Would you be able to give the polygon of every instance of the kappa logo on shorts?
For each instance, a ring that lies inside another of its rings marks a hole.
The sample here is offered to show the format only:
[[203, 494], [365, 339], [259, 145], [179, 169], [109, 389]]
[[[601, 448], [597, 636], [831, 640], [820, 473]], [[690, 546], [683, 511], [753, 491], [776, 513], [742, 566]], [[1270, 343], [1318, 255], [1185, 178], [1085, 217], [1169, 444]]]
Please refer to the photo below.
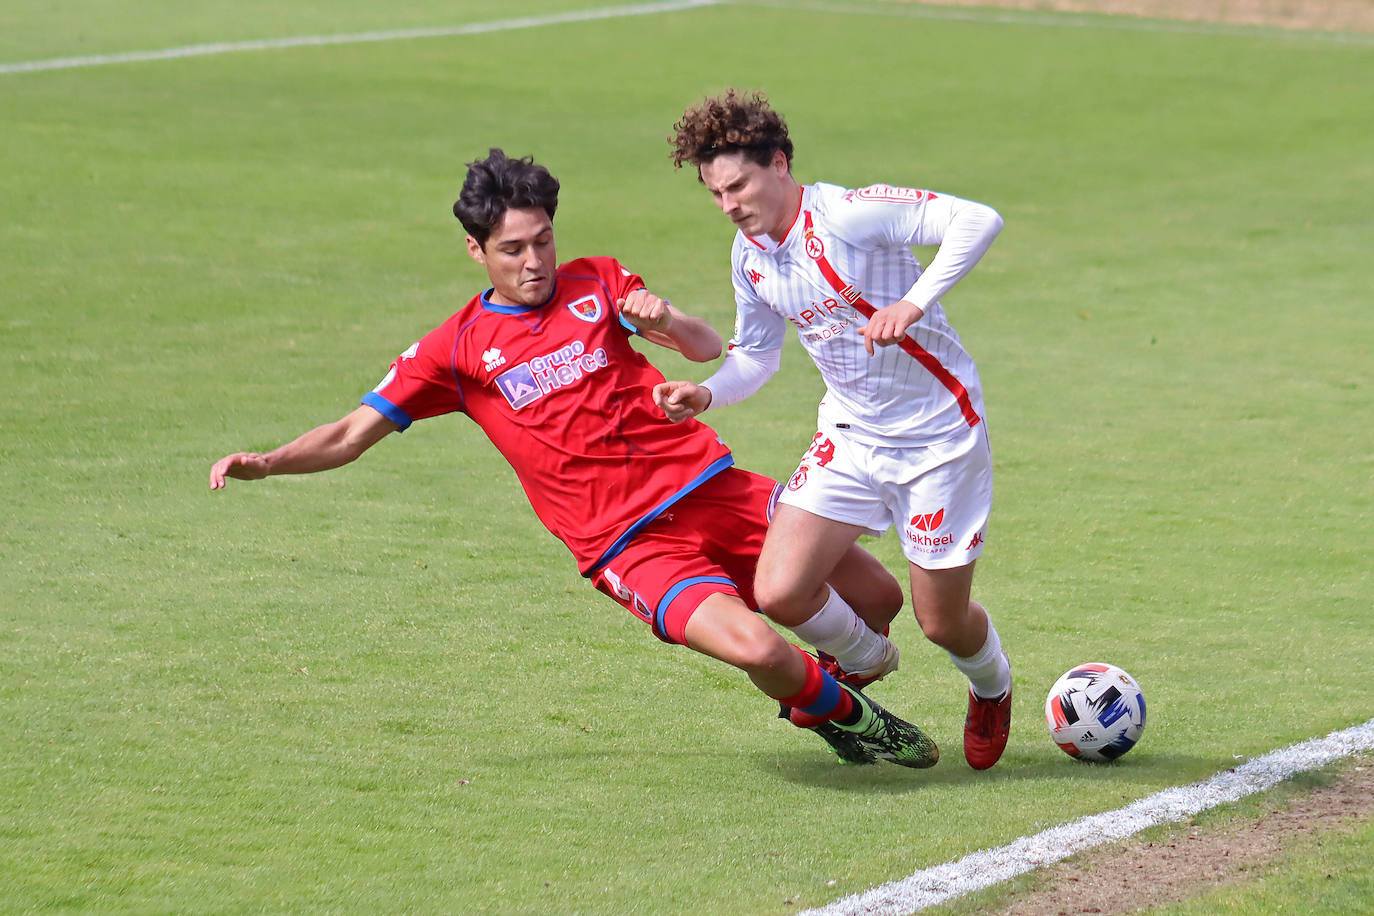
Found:
[[966, 550], [972, 550], [984, 543], [984, 536], [981, 531], [975, 534], [966, 548]]
[[788, 491], [795, 491], [800, 489], [807, 483], [808, 469], [807, 465], [801, 465], [792, 476], [787, 485]]

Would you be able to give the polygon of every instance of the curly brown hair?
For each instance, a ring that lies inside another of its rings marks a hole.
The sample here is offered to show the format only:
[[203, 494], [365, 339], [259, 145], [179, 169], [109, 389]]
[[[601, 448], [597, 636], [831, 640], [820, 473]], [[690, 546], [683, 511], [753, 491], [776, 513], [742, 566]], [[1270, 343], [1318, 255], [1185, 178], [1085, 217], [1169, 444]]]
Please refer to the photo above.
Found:
[[757, 90], [742, 93], [730, 87], [723, 95], [706, 98], [696, 106], [688, 108], [674, 127], [675, 134], [667, 139], [673, 147], [671, 155], [675, 168], [681, 168], [685, 162], [699, 167], [724, 153], [740, 153], [760, 166], [767, 166], [776, 151], [783, 151], [790, 169], [793, 157], [793, 147], [784, 118], [769, 106], [766, 94]]

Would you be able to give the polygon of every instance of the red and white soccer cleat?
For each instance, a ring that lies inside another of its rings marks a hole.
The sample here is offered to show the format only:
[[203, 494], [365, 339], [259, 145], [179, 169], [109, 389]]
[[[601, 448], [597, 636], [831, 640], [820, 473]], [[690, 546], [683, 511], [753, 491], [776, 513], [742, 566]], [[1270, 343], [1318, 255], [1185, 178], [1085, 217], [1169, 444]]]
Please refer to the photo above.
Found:
[[995, 765], [1002, 755], [1008, 741], [1012, 706], [1012, 691], [1010, 687], [1002, 697], [989, 699], [977, 697], [970, 687], [968, 712], [965, 723], [964, 740], [965, 757], [970, 766], [976, 770], [985, 770]]

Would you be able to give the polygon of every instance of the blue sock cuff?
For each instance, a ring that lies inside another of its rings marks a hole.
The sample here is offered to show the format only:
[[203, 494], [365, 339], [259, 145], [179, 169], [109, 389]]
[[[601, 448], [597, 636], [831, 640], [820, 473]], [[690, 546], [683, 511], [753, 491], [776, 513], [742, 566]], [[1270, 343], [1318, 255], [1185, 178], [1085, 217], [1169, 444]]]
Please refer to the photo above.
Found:
[[827, 716], [834, 711], [840, 701], [841, 688], [836, 680], [827, 672], [821, 669], [822, 683], [820, 693], [816, 701], [810, 705], [803, 708], [803, 712], [815, 716]]

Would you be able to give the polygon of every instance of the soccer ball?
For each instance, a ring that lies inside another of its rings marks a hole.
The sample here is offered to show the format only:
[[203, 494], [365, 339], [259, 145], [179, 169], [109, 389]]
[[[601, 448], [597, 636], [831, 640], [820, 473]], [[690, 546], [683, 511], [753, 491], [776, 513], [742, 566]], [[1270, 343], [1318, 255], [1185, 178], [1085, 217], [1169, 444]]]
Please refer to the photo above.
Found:
[[1104, 762], [1116, 759], [1131, 749], [1141, 737], [1146, 719], [1145, 699], [1137, 682], [1121, 668], [1105, 663], [1089, 663], [1074, 667], [1059, 678], [1050, 690], [1045, 703], [1045, 716], [1051, 738], [1064, 752], [1080, 761]]

